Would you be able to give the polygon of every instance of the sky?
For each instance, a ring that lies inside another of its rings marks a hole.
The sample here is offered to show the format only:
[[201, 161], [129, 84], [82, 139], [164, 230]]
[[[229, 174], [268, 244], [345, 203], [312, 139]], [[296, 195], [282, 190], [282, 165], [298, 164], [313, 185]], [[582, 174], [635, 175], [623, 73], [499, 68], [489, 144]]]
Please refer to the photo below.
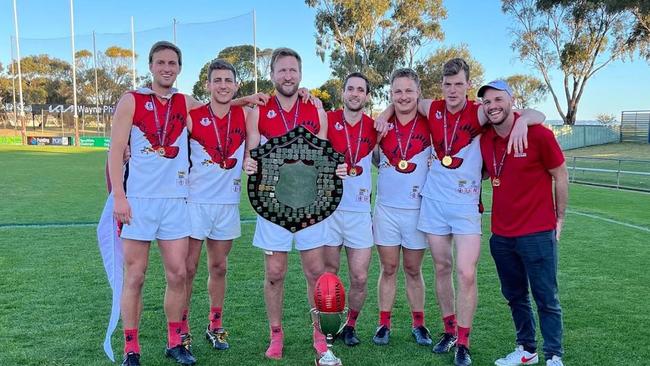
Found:
[[[177, 34], [183, 53], [184, 68], [179, 78], [180, 91], [191, 92], [191, 85], [202, 65], [217, 54], [222, 47], [252, 42], [252, 12], [255, 8], [256, 22], [256, 41], [259, 48], [291, 47], [300, 53], [303, 60], [303, 87], [316, 88], [323, 84], [331, 75], [326, 59], [324, 63], [316, 54], [315, 30], [314, 22], [315, 10], [306, 6], [303, 0], [269, 1], [215, 1], [205, 0], [161, 1], [139, 0], [75, 0], [74, 4], [76, 49], [91, 48], [90, 34], [94, 31], [97, 35], [97, 48], [113, 43], [130, 48], [130, 20], [133, 15], [136, 34], [136, 53], [146, 55], [151, 44], [161, 38], [170, 38], [172, 18], [178, 21]], [[497, 0], [442, 0], [449, 16], [441, 23], [446, 38], [441, 42], [434, 42], [420, 50], [419, 57], [425, 57], [439, 47], [466, 44], [474, 58], [484, 65], [484, 82], [518, 73], [531, 74], [540, 78], [531, 68], [520, 60], [510, 47], [511, 37], [508, 28], [512, 22], [500, 9], [501, 2]], [[578, 120], [593, 120], [600, 113], [612, 114], [620, 118], [621, 111], [630, 110], [650, 109], [650, 63], [636, 58], [634, 62], [613, 62], [589, 80], [579, 106]], [[16, 0], [17, 5], [21, 55], [48, 53], [69, 60], [71, 56], [70, 35], [70, 0]], [[12, 52], [10, 37], [14, 36], [13, 0], [0, 0], [0, 61], [5, 65], [10, 61]], [[549, 94], [545, 101], [534, 106], [547, 115], [547, 120], [559, 120], [560, 116]], [[558, 91], [562, 90], [561, 74], [553, 73], [553, 86]], [[146, 69], [146, 57], [139, 57], [138, 70]], [[211, 24], [194, 24], [217, 21]]]

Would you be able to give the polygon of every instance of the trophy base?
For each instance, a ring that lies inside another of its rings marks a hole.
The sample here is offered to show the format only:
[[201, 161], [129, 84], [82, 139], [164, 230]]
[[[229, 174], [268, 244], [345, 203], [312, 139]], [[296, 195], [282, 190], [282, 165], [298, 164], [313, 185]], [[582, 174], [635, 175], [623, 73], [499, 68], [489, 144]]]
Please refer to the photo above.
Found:
[[321, 357], [316, 359], [315, 362], [315, 366], [342, 366], [342, 362], [339, 358], [335, 356], [331, 350], [329, 350], [324, 353], [323, 353]]

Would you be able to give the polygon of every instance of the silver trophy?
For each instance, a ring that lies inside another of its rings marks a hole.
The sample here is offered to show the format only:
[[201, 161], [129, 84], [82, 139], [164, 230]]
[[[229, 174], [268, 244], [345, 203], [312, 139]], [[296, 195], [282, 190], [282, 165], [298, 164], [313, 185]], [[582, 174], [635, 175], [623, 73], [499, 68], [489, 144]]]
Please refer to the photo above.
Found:
[[334, 355], [332, 348], [335, 336], [339, 333], [346, 323], [348, 308], [346, 307], [342, 312], [324, 312], [312, 307], [310, 311], [314, 327], [326, 336], [326, 341], [328, 349], [327, 352], [323, 353], [315, 362], [316, 366], [342, 366], [342, 363], [340, 359]]

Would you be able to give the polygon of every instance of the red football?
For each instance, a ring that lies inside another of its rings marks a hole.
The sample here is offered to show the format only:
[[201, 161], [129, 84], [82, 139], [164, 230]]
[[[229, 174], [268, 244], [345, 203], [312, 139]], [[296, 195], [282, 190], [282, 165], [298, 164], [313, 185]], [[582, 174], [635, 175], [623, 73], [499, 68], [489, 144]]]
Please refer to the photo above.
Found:
[[314, 301], [317, 310], [321, 312], [342, 312], [345, 307], [345, 290], [343, 284], [340, 279], [336, 274], [329, 272], [324, 272], [319, 278], [316, 283], [314, 293]]

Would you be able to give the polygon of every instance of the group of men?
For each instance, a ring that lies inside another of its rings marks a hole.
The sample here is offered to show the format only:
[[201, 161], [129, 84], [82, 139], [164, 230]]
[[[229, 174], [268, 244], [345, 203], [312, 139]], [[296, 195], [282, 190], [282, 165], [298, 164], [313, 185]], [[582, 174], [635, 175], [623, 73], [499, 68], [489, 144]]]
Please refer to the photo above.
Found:
[[[494, 197], [490, 246], [517, 331], [517, 349], [495, 363], [499, 365], [537, 364], [535, 325], [528, 294], [529, 283], [539, 311], [547, 365], [562, 365], [562, 324], [557, 285], [557, 245], [567, 198], [564, 159], [551, 132], [539, 125], [545, 116], [535, 111], [513, 111], [512, 93], [506, 84], [497, 80], [478, 89], [484, 105], [467, 99], [469, 68], [461, 58], [445, 63], [442, 83], [444, 100], [434, 101], [421, 98], [419, 76], [411, 69], [397, 69], [390, 78], [390, 107], [375, 120], [363, 112], [370, 95], [370, 83], [362, 73], [353, 73], [344, 78], [342, 94], [344, 109], [325, 113], [319, 103], [299, 98], [302, 64], [299, 54], [289, 48], [274, 49], [270, 65], [274, 96], [258, 94], [238, 99], [236, 70], [222, 59], [210, 63], [206, 85], [211, 101], [204, 105], [172, 88], [182, 64], [181, 50], [170, 42], [156, 42], [148, 55], [153, 80], [150, 88], [128, 92], [120, 99], [113, 118], [109, 167], [114, 199], [114, 218], [121, 224], [125, 269], [121, 308], [125, 344], [123, 365], [140, 365], [139, 321], [142, 310], [142, 291], [151, 241], [158, 240], [167, 283], [164, 306], [169, 327], [166, 355], [182, 365], [196, 363], [190, 347], [189, 310], [191, 290], [204, 240], [207, 248], [210, 307], [205, 337], [215, 349], [228, 349], [227, 334], [222, 322], [228, 255], [234, 239], [240, 236], [239, 207], [242, 168], [248, 175], [257, 173], [257, 162], [250, 157], [250, 150], [301, 125], [319, 138], [329, 140], [336, 151], [345, 156], [345, 163], [338, 166], [335, 174], [344, 179], [342, 201], [330, 218], [294, 233], [258, 215], [253, 245], [263, 250], [265, 262], [264, 296], [271, 337], [265, 356], [271, 359], [283, 358], [284, 332], [282, 328], [284, 283], [293, 244], [299, 250], [311, 307], [315, 283], [323, 272], [339, 272], [341, 248], [345, 247], [349, 267], [348, 318], [338, 337], [349, 347], [360, 343], [355, 326], [367, 296], [368, 271], [373, 247], [377, 248], [381, 264], [378, 287], [379, 323], [372, 341], [379, 346], [389, 344], [400, 254], [406, 278], [406, 292], [412, 315], [412, 334], [418, 345], [431, 346], [434, 353], [454, 352], [454, 365], [470, 365], [469, 338], [477, 302], [476, 267], [479, 259], [481, 231], [480, 195], [482, 174], [491, 178]], [[425, 324], [425, 287], [421, 268], [426, 248], [430, 248], [435, 268], [435, 286], [444, 332], [435, 345]], [[328, 352], [325, 336], [314, 325], [313, 346], [319, 358]], [[371, 217], [371, 164], [378, 166], [377, 200]], [[452, 273], [454, 257], [459, 290], [454, 294]], [[131, 152], [124, 165], [124, 150]], [[555, 179], [555, 201], [551, 188]]]

